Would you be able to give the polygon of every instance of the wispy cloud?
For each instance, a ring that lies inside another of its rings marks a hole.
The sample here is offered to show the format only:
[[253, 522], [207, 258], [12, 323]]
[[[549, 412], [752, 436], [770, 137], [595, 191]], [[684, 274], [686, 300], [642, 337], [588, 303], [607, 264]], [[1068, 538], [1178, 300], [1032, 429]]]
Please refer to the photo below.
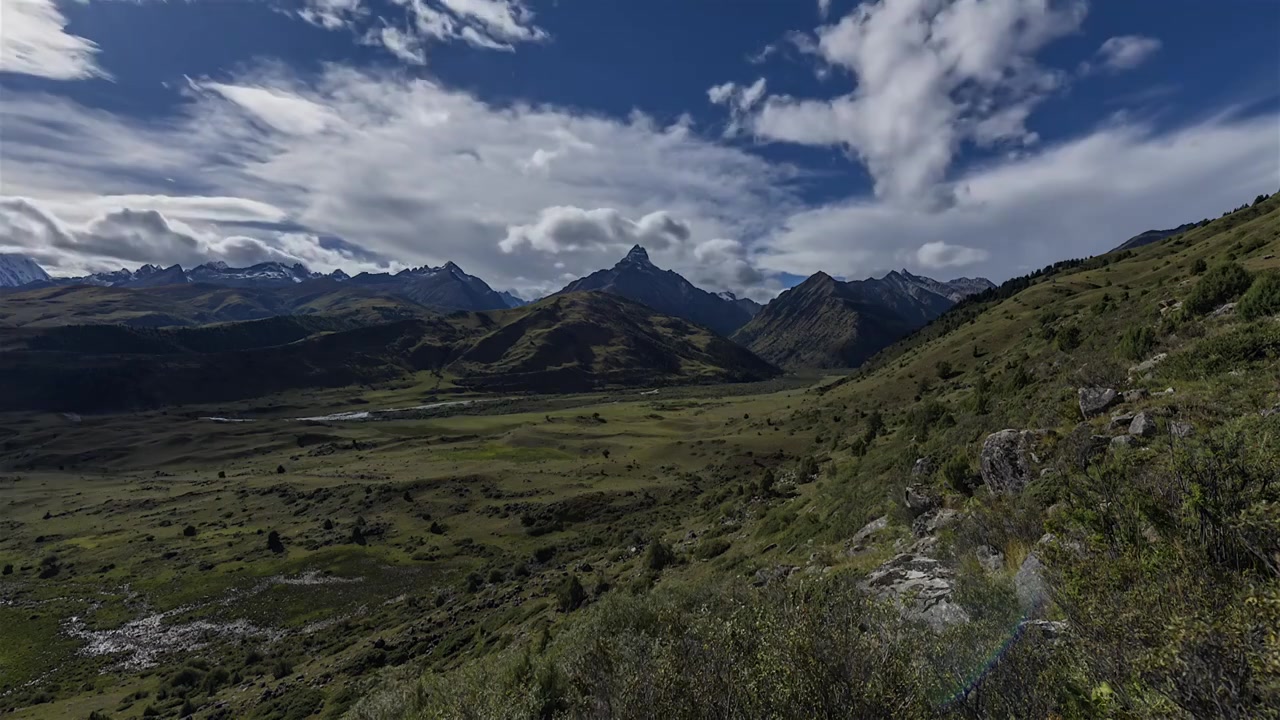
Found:
[[66, 20], [52, 0], [5, 0], [3, 15], [3, 29], [0, 33], [0, 71], [38, 76], [59, 80], [72, 80], [107, 76], [96, 63], [97, 45], [82, 37], [66, 32]]

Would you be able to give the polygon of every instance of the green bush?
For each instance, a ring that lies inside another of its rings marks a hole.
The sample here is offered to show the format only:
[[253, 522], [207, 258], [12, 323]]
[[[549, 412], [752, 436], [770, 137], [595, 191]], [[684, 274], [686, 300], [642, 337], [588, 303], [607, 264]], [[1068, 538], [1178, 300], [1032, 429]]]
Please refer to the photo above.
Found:
[[659, 540], [654, 539], [647, 547], [644, 559], [644, 566], [649, 569], [655, 571], [661, 571], [673, 563], [676, 558], [674, 553], [670, 547]]
[[1054, 338], [1056, 347], [1064, 352], [1069, 352], [1079, 347], [1082, 342], [1083, 335], [1081, 329], [1076, 325], [1069, 325], [1060, 329]]
[[570, 575], [559, 586], [556, 593], [558, 607], [563, 612], [570, 612], [580, 607], [586, 598], [585, 589], [576, 575]]
[[1242, 319], [1249, 320], [1254, 320], [1280, 313], [1280, 273], [1273, 271], [1268, 271], [1259, 274], [1242, 297], [1237, 307], [1237, 312]]
[[1118, 351], [1124, 357], [1136, 361], [1144, 360], [1155, 346], [1156, 339], [1154, 331], [1147, 325], [1128, 328], [1121, 336]]
[[1228, 262], [1214, 267], [1200, 277], [1184, 301], [1183, 311], [1191, 315], [1202, 315], [1213, 310], [1222, 304], [1235, 299], [1249, 289], [1253, 277], [1246, 270], [1234, 262]]
[[694, 556], [699, 559], [706, 560], [714, 558], [719, 556], [726, 552], [731, 546], [731, 542], [724, 538], [709, 538], [701, 540], [693, 552]]

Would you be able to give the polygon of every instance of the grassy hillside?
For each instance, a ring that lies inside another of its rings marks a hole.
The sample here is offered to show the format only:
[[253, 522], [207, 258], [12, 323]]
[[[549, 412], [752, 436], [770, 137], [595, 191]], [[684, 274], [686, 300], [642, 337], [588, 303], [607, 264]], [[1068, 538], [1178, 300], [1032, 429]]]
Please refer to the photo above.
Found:
[[[638, 596], [614, 592], [587, 595], [588, 609], [569, 612], [558, 630], [457, 670], [394, 682], [368, 697], [350, 717], [598, 717], [702, 717], [708, 712], [745, 717], [1276, 717], [1280, 703], [1277, 627], [1280, 604], [1280, 369], [1280, 198], [1267, 199], [1171, 240], [1058, 268], [1013, 282], [962, 305], [855, 376], [815, 387], [808, 401], [766, 414], [765, 424], [812, 436], [811, 455], [788, 476], [768, 473], [747, 494], [711, 490], [678, 533], [655, 538], [648, 546], [676, 548], [656, 588]], [[895, 561], [945, 568], [946, 601], [968, 619], [935, 632], [898, 613], [865, 583]], [[1000, 477], [997, 459], [984, 471], [984, 443], [1002, 429], [1029, 430], [1025, 487], [994, 489], [983, 481]], [[1095, 387], [1124, 391], [1113, 408], [1083, 415], [1077, 391]]]

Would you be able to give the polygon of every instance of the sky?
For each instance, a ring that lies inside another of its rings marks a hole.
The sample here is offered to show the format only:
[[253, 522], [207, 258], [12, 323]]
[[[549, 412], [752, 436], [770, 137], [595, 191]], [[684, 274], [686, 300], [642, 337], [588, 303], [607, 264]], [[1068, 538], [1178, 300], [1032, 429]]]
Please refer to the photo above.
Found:
[[634, 243], [703, 288], [766, 300], [818, 270], [852, 280], [900, 268], [935, 277], [984, 276], [998, 282], [1062, 259], [1105, 252], [1138, 232], [1216, 216], [1280, 185], [1280, 0], [865, 0], [5, 0], [0, 7], [0, 251], [30, 255], [57, 276], [153, 264], [300, 262], [317, 271], [384, 271], [452, 261], [495, 287], [533, 298], [619, 260]]

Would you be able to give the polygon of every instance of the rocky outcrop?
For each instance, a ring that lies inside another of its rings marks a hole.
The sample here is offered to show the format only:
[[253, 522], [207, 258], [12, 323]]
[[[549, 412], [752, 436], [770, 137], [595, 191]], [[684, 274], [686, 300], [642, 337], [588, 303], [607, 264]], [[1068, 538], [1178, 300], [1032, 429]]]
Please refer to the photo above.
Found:
[[997, 573], [1003, 569], [1005, 561], [1004, 555], [998, 550], [986, 545], [981, 545], [975, 551], [975, 557], [982, 568], [989, 573]]
[[947, 508], [943, 508], [926, 513], [916, 518], [912, 525], [913, 534], [917, 537], [922, 537], [933, 535], [956, 522], [959, 518], [957, 511]]
[[1173, 436], [1182, 439], [1192, 437], [1195, 433], [1195, 429], [1193, 425], [1185, 422], [1175, 421], [1170, 424], [1170, 431]]
[[799, 569], [797, 566], [789, 565], [779, 565], [771, 568], [763, 568], [757, 571], [754, 576], [753, 584], [757, 586], [764, 586], [784, 580]]
[[888, 516], [881, 516], [865, 525], [848, 540], [845, 552], [846, 556], [853, 557], [867, 550], [866, 544], [868, 540], [888, 527], [889, 520]]
[[931, 458], [927, 457], [921, 457], [916, 460], [912, 468], [911, 473], [912, 477], [922, 477], [926, 478], [932, 475], [935, 471], [935, 467]]
[[1086, 418], [1092, 417], [1102, 413], [1118, 402], [1120, 398], [1119, 393], [1112, 388], [1088, 387], [1090, 388], [1079, 388], [1077, 392], [1078, 396], [1078, 404], [1082, 414]]
[[914, 517], [924, 514], [940, 506], [941, 498], [930, 488], [921, 484], [914, 484], [907, 487], [904, 494], [904, 502], [907, 508]]
[[1118, 435], [1120, 436], [1113, 437], [1110, 442], [1111, 447], [1116, 448], [1130, 448], [1134, 446], [1135, 442], [1133, 437], [1129, 435]]
[[1141, 376], [1145, 376], [1153, 372], [1158, 365], [1167, 359], [1168, 353], [1159, 353], [1149, 359], [1130, 367], [1128, 373], [1130, 378]]
[[1013, 494], [1021, 491], [1033, 478], [1033, 446], [1040, 433], [1033, 431], [1007, 429], [989, 435], [984, 441], [980, 459], [980, 471], [984, 482], [992, 492]]
[[937, 560], [920, 554], [905, 553], [896, 556], [872, 572], [864, 583], [864, 587], [875, 596], [892, 602], [898, 607], [903, 619], [923, 622], [936, 631], [951, 625], [969, 621], [969, 614], [954, 600], [955, 586], [955, 572]]

